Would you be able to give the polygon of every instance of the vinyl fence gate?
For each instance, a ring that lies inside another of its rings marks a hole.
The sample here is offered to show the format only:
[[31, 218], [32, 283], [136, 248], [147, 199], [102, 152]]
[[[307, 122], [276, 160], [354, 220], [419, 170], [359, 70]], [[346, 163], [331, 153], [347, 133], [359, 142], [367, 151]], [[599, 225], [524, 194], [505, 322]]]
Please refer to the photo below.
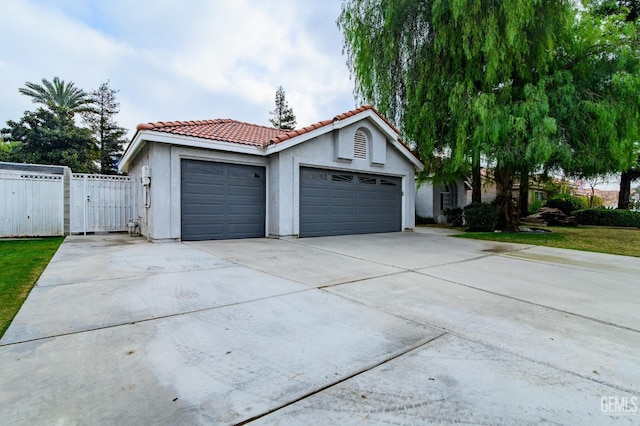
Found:
[[122, 176], [87, 174], [78, 174], [74, 173], [71, 178], [70, 193], [70, 230], [72, 234], [92, 232], [111, 232], [128, 231], [127, 225], [130, 220], [136, 218], [135, 205], [135, 193], [131, 179], [127, 176]]

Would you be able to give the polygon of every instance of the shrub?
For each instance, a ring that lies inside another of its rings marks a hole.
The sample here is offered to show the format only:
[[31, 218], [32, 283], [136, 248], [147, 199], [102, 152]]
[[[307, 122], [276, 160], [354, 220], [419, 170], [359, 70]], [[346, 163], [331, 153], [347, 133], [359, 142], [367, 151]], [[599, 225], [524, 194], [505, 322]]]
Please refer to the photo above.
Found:
[[458, 207], [452, 208], [446, 208], [443, 212], [446, 217], [447, 222], [452, 224], [454, 226], [459, 227], [463, 226], [463, 212], [462, 208]]
[[463, 214], [465, 226], [465, 231], [492, 231], [494, 230], [498, 220], [498, 212], [495, 206], [488, 203], [475, 203], [466, 206], [464, 209]]
[[577, 223], [583, 225], [609, 226], [628, 227], [636, 227], [640, 228], [640, 212], [636, 212], [628, 210], [618, 210], [602, 208], [595, 208], [593, 209], [586, 209], [575, 211], [574, 215]]
[[[592, 202], [590, 196], [585, 196], [583, 197], [579, 197], [584, 200], [584, 205], [580, 208], [583, 209], [587, 209], [601, 207], [603, 206], [603, 199], [597, 196], [594, 196]], [[593, 203], [591, 206], [591, 202]]]
[[545, 205], [546, 207], [557, 208], [559, 209], [568, 216], [571, 216], [572, 212], [577, 210], [584, 209], [588, 208], [588, 202], [585, 197], [584, 199], [566, 194], [562, 194], [546, 201]]
[[435, 224], [435, 221], [433, 217], [424, 217], [417, 215], [416, 216], [415, 221], [417, 225], [431, 224]]
[[543, 205], [544, 205], [546, 201], [544, 200], [534, 200], [533, 202], [529, 204], [528, 209], [528, 215], [532, 215], [538, 212]]

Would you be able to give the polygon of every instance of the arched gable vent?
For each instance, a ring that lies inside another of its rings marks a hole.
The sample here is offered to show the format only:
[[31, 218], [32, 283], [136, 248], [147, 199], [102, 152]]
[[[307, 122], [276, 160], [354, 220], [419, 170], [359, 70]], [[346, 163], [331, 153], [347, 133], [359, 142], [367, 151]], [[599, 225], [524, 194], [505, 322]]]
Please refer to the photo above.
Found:
[[364, 132], [360, 130], [355, 132], [354, 141], [354, 158], [363, 159], [367, 159], [367, 138]]

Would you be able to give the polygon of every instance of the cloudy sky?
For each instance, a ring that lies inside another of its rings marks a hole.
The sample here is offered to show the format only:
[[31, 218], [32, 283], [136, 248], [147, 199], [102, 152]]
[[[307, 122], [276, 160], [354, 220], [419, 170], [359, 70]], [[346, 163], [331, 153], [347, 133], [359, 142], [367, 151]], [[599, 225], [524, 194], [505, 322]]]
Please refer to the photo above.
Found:
[[354, 108], [353, 87], [342, 51], [341, 34], [335, 23], [340, 12], [341, 0], [0, 0], [3, 36], [0, 40], [0, 127], [8, 120], [18, 120], [25, 110], [34, 110], [38, 107], [17, 91], [26, 82], [37, 82], [57, 76], [89, 92], [108, 79], [112, 88], [117, 89], [121, 110], [117, 120], [132, 136], [136, 125], [141, 122], [226, 118], [266, 125], [273, 109], [276, 88], [281, 84], [301, 127]]

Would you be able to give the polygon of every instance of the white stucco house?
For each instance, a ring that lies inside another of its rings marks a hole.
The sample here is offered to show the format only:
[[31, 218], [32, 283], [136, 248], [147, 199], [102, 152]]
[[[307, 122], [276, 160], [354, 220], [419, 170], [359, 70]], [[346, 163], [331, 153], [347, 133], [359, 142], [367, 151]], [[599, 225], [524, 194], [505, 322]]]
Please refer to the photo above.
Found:
[[443, 211], [447, 208], [463, 207], [469, 204], [469, 194], [470, 186], [466, 183], [464, 179], [458, 179], [447, 184], [433, 184], [433, 182], [426, 182], [418, 185], [416, 193], [416, 214], [423, 218], [431, 217], [438, 223], [446, 223], [446, 218]]
[[140, 124], [118, 167], [137, 182], [140, 233], [151, 240], [200, 240], [263, 237], [306, 237], [411, 230], [415, 224], [415, 174], [423, 168], [422, 163], [399, 138], [398, 131], [371, 106], [365, 106], [294, 131], [287, 131], [226, 119], [199, 121], [161, 122]]

